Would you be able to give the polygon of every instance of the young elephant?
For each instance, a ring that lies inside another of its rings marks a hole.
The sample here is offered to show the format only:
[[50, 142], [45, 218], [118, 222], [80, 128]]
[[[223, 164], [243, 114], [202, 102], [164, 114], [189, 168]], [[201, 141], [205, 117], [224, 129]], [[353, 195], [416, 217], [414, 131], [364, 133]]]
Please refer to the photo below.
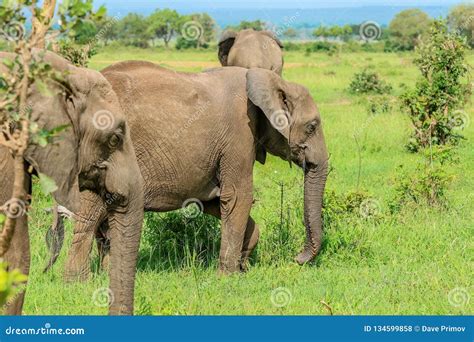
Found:
[[[32, 174], [42, 173], [52, 178], [59, 189], [53, 193], [55, 200], [62, 205], [81, 211], [86, 218], [88, 211], [79, 209], [79, 190], [90, 190], [105, 198], [113, 198], [105, 208], [107, 212], [111, 229], [111, 247], [110, 288], [114, 295], [115, 300], [110, 306], [110, 314], [131, 314], [133, 310], [133, 297], [136, 262], [143, 216], [143, 202], [142, 180], [131, 141], [129, 129], [116, 94], [107, 80], [98, 72], [72, 66], [64, 59], [50, 52], [35, 51], [34, 58], [42, 59], [64, 76], [64, 84], [50, 82], [49, 86], [53, 95], [47, 96], [37, 90], [35, 83], [31, 87], [27, 100], [31, 108], [31, 120], [38, 124], [39, 129], [50, 130], [63, 125], [70, 126], [60, 133], [59, 137], [44, 147], [30, 143], [25, 155], [25, 169], [26, 179], [24, 187], [26, 193], [31, 195], [31, 173], [26, 171], [32, 167]], [[5, 258], [10, 268], [19, 268], [24, 274], [29, 274], [30, 252], [27, 217], [23, 212], [16, 226], [11, 245]], [[0, 204], [7, 203], [12, 193], [13, 173], [11, 153], [5, 148], [0, 148]], [[7, 314], [21, 314], [24, 297], [24, 292], [7, 306]], [[1, 52], [0, 59], [14, 59], [15, 55]]]
[[[202, 201], [205, 212], [222, 218], [222, 234], [220, 254], [220, 271], [231, 272], [241, 270], [259, 237], [258, 227], [249, 216], [253, 200], [253, 167], [255, 160], [264, 163], [267, 152], [293, 162], [304, 169], [304, 219], [307, 231], [306, 245], [296, 259], [299, 265], [309, 261], [320, 251], [322, 235], [321, 209], [327, 170], [328, 157], [319, 112], [307, 89], [302, 86], [282, 80], [276, 73], [267, 70], [232, 67], [215, 69], [198, 74], [182, 73], [168, 70], [148, 62], [129, 61], [115, 64], [102, 71], [119, 96], [130, 126], [132, 139], [145, 183], [145, 210], [163, 212], [180, 208], [192, 198]], [[82, 210], [91, 214], [89, 222], [76, 224], [66, 267], [66, 279], [85, 279], [89, 271], [89, 256], [95, 234], [107, 216], [100, 198], [90, 193]]]
[[222, 66], [240, 66], [248, 69], [253, 68], [261, 68], [274, 71], [281, 76], [283, 67], [283, 60], [282, 51], [283, 45], [273, 32], [269, 31], [256, 31], [252, 29], [247, 29], [239, 32], [229, 31], [225, 31], [221, 37], [218, 46], [219, 47], [218, 54], [219, 60]]

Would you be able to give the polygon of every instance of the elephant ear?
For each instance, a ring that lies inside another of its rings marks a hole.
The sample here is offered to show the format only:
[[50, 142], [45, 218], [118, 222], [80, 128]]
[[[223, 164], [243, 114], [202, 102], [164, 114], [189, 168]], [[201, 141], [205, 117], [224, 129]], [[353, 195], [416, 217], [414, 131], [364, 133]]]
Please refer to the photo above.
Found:
[[219, 41], [218, 46], [219, 50], [218, 51], [218, 57], [220, 62], [222, 66], [227, 66], [227, 62], [229, 53], [234, 43], [237, 36], [236, 32], [230, 30], [226, 30], [222, 35]]
[[279, 76], [270, 70], [255, 68], [248, 71], [246, 75], [246, 84], [247, 96], [254, 105], [260, 108], [273, 127], [288, 141], [290, 136], [290, 129], [292, 121], [291, 113], [288, 107], [287, 95], [285, 89], [285, 85]]
[[[52, 53], [46, 53], [42, 59], [64, 75], [64, 84], [61, 86], [49, 84], [51, 94], [46, 95], [40, 91], [34, 83], [29, 100], [32, 106], [31, 120], [37, 123], [39, 129], [51, 132], [55, 132], [50, 142], [46, 146], [31, 142], [25, 153], [25, 158], [38, 173], [43, 182], [52, 193], [56, 201], [74, 212], [79, 209], [79, 188], [78, 184], [79, 164], [78, 152], [79, 140], [79, 108], [84, 107], [84, 103], [80, 103], [81, 96], [77, 97], [78, 88], [76, 84], [81, 76], [81, 69], [70, 65], [67, 61]], [[83, 75], [81, 83], [83, 83], [87, 75]]]
[[262, 34], [267, 36], [274, 40], [282, 50], [284, 47], [282, 43], [278, 38], [276, 34], [274, 32], [267, 30], [263, 30], [265, 31], [260, 31]]

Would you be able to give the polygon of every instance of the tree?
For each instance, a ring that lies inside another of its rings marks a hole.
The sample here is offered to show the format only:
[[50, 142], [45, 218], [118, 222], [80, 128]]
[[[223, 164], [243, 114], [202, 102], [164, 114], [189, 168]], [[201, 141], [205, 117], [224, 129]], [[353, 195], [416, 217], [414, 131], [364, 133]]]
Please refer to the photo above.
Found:
[[134, 13], [129, 13], [123, 18], [119, 21], [117, 25], [118, 37], [125, 45], [129, 45], [141, 47], [148, 47], [148, 40], [152, 38], [148, 30], [147, 23], [144, 16]]
[[349, 25], [340, 26], [336, 25], [332, 25], [334, 26], [320, 26], [313, 31], [313, 36], [317, 37], [330, 38], [340, 38], [345, 41], [349, 40], [353, 33], [353, 28]]
[[452, 8], [448, 16], [448, 24], [450, 29], [458, 32], [462, 35], [466, 37], [468, 44], [472, 47], [474, 47], [474, 39], [473, 35], [474, 31], [474, 4], [461, 4]]
[[38, 37], [39, 41], [35, 44], [37, 48], [45, 48], [45, 40], [44, 38], [53, 18], [56, 5], [56, 0], [45, 0], [42, 7], [41, 12], [38, 13], [38, 15], [33, 16], [32, 21], [33, 30], [34, 36]]
[[431, 20], [426, 13], [418, 9], [410, 9], [399, 12], [389, 24], [391, 46], [395, 49], [400, 50], [412, 50], [419, 44], [421, 37], [429, 31]]
[[263, 21], [259, 20], [251, 21], [244, 21], [246, 20], [242, 21], [237, 25], [235, 26], [229, 26], [225, 29], [230, 29], [236, 31], [240, 31], [246, 29], [253, 29], [257, 31], [262, 31], [266, 29], [266, 25]]
[[288, 28], [283, 32], [283, 36], [291, 40], [297, 37], [298, 35], [298, 31], [292, 28]]
[[330, 36], [329, 29], [325, 26], [323, 26], [321, 25], [313, 31], [313, 36], [317, 38], [320, 37], [327, 38]]
[[414, 62], [419, 68], [421, 76], [417, 82], [415, 89], [406, 91], [401, 97], [402, 102], [408, 113], [415, 131], [408, 145], [409, 150], [413, 151], [434, 145], [442, 145], [450, 143], [455, 143], [462, 137], [457, 131], [462, 130], [468, 121], [467, 114], [462, 111], [469, 97], [471, 90], [469, 79], [469, 67], [465, 57], [468, 47], [461, 36], [457, 32], [449, 33], [446, 22], [437, 20], [432, 25], [429, 36], [420, 46], [418, 50], [418, 55]]
[[78, 44], [82, 44], [80, 45], [86, 44], [93, 40], [97, 34], [98, 31], [95, 23], [91, 21], [88, 21], [83, 24], [76, 32], [75, 36], [74, 37], [74, 41]]
[[150, 15], [147, 19], [148, 25], [148, 31], [153, 38], [163, 39], [166, 47], [168, 47], [169, 42], [172, 38], [175, 33], [179, 30], [180, 16], [175, 10], [167, 9], [157, 10]]
[[[196, 13], [186, 16], [182, 16], [180, 20], [180, 31], [181, 37], [177, 40], [177, 45], [185, 48], [194, 47], [207, 47], [210, 42], [216, 39], [216, 24], [212, 17], [205, 13]], [[183, 39], [188, 42], [184, 43]]]

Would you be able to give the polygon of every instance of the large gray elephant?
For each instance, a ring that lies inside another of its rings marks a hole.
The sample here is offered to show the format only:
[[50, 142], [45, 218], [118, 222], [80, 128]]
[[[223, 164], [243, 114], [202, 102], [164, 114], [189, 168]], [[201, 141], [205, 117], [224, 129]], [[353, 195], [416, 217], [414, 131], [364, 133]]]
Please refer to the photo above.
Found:
[[[70, 126], [44, 148], [31, 141], [25, 155], [25, 170], [26, 178], [24, 189], [27, 194], [31, 194], [31, 176], [42, 172], [54, 180], [58, 188], [53, 194], [57, 202], [74, 210], [86, 213], [78, 206], [86, 203], [79, 200], [79, 191], [89, 190], [101, 197], [109, 199], [105, 208], [107, 212], [110, 226], [111, 245], [110, 287], [115, 299], [110, 305], [109, 310], [110, 314], [133, 314], [133, 300], [136, 263], [143, 217], [143, 182], [130, 137], [130, 131], [118, 99], [109, 82], [98, 72], [72, 66], [64, 59], [52, 53], [36, 50], [33, 58], [45, 61], [65, 77], [61, 85], [56, 82], [50, 82], [49, 86], [53, 95], [47, 96], [32, 85], [27, 99], [31, 109], [31, 120], [37, 123], [39, 129], [49, 130], [64, 125]], [[24, 274], [29, 274], [30, 252], [27, 216], [22, 214], [17, 224], [10, 247], [5, 258], [10, 269], [19, 268]], [[9, 151], [5, 148], [0, 148], [0, 205], [6, 203], [12, 194], [13, 172], [13, 161]], [[24, 297], [24, 292], [7, 306], [6, 314], [21, 314]], [[0, 59], [13, 59], [16, 55], [0, 52]]]
[[272, 31], [256, 31], [252, 29], [246, 29], [239, 32], [235, 32], [230, 30], [224, 32], [221, 37], [218, 44], [218, 57], [222, 66], [238, 66], [246, 68], [261, 68], [271, 70], [275, 72], [281, 76], [283, 67], [283, 57], [282, 52], [283, 44]]
[[[304, 169], [304, 218], [307, 234], [305, 246], [296, 259], [300, 265], [314, 258], [320, 250], [322, 235], [322, 198], [326, 181], [328, 156], [319, 112], [308, 90], [302, 86], [282, 80], [276, 73], [262, 69], [247, 69], [236, 67], [219, 68], [197, 74], [181, 73], [165, 69], [148, 62], [129, 61], [115, 64], [101, 71], [119, 96], [130, 126], [132, 139], [145, 183], [145, 210], [162, 212], [178, 209], [192, 199], [202, 201], [204, 212], [222, 219], [220, 258], [220, 270], [225, 273], [241, 270], [257, 242], [259, 235], [258, 227], [249, 215], [253, 200], [253, 167], [255, 159], [264, 164], [267, 152], [293, 162]], [[72, 245], [67, 259], [65, 277], [69, 280], [88, 278], [90, 270], [89, 259], [94, 237], [104, 235], [98, 246], [104, 246], [105, 225], [107, 216], [102, 199], [90, 192], [79, 216], [89, 213], [89, 220], [75, 225]]]

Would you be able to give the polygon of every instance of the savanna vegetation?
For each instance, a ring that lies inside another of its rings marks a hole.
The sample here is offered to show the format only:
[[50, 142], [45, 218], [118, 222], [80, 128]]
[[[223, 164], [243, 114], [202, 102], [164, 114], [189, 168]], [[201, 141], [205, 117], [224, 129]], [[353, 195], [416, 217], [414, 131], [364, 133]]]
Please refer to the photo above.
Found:
[[[204, 216], [188, 219], [178, 212], [163, 214], [148, 214], [142, 239], [136, 295], [136, 312], [142, 314], [329, 314], [328, 304], [334, 314], [468, 314], [473, 312], [472, 302], [453, 307], [448, 297], [453, 290], [472, 292], [472, 255], [474, 199], [474, 127], [468, 124], [462, 132], [465, 137], [454, 153], [458, 162], [444, 162], [441, 172], [449, 174], [449, 182], [439, 185], [443, 192], [443, 204], [433, 203], [425, 198], [437, 176], [429, 177], [429, 156], [410, 153], [405, 147], [412, 129], [408, 115], [400, 109], [397, 96], [402, 94], [405, 85], [414, 86], [417, 75], [412, 53], [344, 53], [332, 58], [324, 53], [287, 52], [283, 78], [301, 83], [309, 88], [322, 113], [331, 161], [331, 169], [326, 197], [324, 247], [315, 264], [299, 267], [292, 260], [302, 243], [304, 228], [302, 224], [302, 172], [275, 157], [255, 168], [255, 203], [252, 214], [261, 227], [261, 239], [250, 270], [246, 274], [223, 277], [216, 275], [220, 234], [217, 221]], [[93, 292], [108, 285], [106, 272], [96, 271], [88, 283], [64, 284], [62, 278], [65, 250], [52, 271], [46, 274], [41, 272], [48, 255], [44, 238], [52, 219], [46, 210], [54, 204], [38, 191], [30, 213], [33, 250], [31, 280], [24, 309], [27, 314], [105, 314], [108, 309], [93, 304]], [[106, 48], [92, 58], [90, 67], [100, 69], [116, 61], [131, 59], [149, 60], [176, 70], [195, 72], [218, 65], [214, 51], [163, 51], [159, 49]], [[377, 73], [394, 88], [386, 98], [390, 109], [373, 114], [369, 109], [374, 100], [372, 96], [352, 94], [348, 89], [355, 70], [367, 69]], [[278, 288], [291, 300], [282, 307], [274, 306], [271, 292]], [[65, 246], [70, 242], [71, 228], [68, 224]], [[470, 103], [465, 110], [472, 116], [473, 107]], [[468, 58], [472, 65], [474, 57], [471, 52]], [[97, 266], [97, 257], [91, 262]]]
[[[473, 302], [470, 298], [473, 291], [474, 149], [473, 96], [469, 91], [469, 66], [461, 73], [463, 65], [474, 65], [474, 53], [466, 47], [461, 54], [457, 49], [452, 60], [459, 61], [456, 82], [467, 87], [448, 89], [443, 93], [463, 100], [451, 102], [445, 124], [456, 143], [449, 139], [438, 144], [419, 144], [410, 149], [415, 125], [411, 108], [421, 110], [420, 102], [440, 94], [441, 80], [429, 84], [441, 69], [425, 74], [420, 56], [432, 56], [447, 50], [411, 51], [422, 39], [420, 32], [403, 32], [404, 25], [395, 22], [381, 32], [382, 40], [369, 42], [353, 41], [359, 27], [315, 28], [315, 35], [324, 37], [320, 41], [300, 43], [286, 42], [284, 79], [302, 84], [309, 89], [321, 112], [330, 156], [330, 170], [325, 198], [323, 248], [315, 262], [300, 267], [293, 260], [304, 240], [303, 211], [303, 173], [277, 158], [269, 156], [266, 165], [255, 165], [255, 200], [252, 216], [261, 228], [260, 240], [248, 273], [223, 277], [217, 274], [220, 237], [218, 221], [202, 214], [193, 219], [179, 211], [170, 213], [147, 213], [142, 237], [135, 296], [135, 312], [142, 315], [243, 314], [473, 314]], [[132, 13], [119, 21], [111, 21], [121, 29], [107, 29], [102, 37], [103, 43], [94, 50], [77, 50], [78, 43], [88, 42], [101, 31], [97, 25], [90, 27], [89, 36], [78, 34], [62, 43], [62, 52], [77, 63], [99, 70], [115, 62], [132, 59], [151, 61], [174, 70], [196, 72], [219, 66], [215, 49], [215, 37], [211, 33], [200, 41], [186, 39], [181, 31], [183, 20], [176, 12], [166, 10], [141, 19]], [[68, 221], [63, 251], [53, 269], [47, 273], [41, 273], [49, 254], [44, 238], [53, 218], [48, 210], [54, 204], [50, 196], [42, 193], [39, 181], [35, 180], [32, 206], [29, 212], [32, 250], [31, 270], [24, 309], [25, 314], [106, 314], [108, 305], [98, 298], [98, 291], [108, 286], [108, 276], [98, 265], [98, 256], [94, 249], [93, 278], [89, 282], [64, 284], [62, 274], [67, 250], [72, 234], [72, 224]], [[464, 34], [467, 44], [473, 44], [465, 23], [454, 9], [449, 18], [450, 29]], [[416, 20], [422, 32], [429, 32], [430, 23], [423, 27], [418, 13], [407, 13], [395, 19]], [[184, 19], [200, 23], [201, 27], [212, 27], [212, 20], [202, 13]], [[263, 23], [259, 22], [242, 22], [238, 29], [250, 27], [263, 30]], [[298, 33], [287, 29], [284, 35], [295, 38]], [[435, 119], [441, 112], [437, 109], [430, 112]], [[430, 84], [430, 94], [420, 91]], [[167, 18], [160, 27], [161, 17]]]

